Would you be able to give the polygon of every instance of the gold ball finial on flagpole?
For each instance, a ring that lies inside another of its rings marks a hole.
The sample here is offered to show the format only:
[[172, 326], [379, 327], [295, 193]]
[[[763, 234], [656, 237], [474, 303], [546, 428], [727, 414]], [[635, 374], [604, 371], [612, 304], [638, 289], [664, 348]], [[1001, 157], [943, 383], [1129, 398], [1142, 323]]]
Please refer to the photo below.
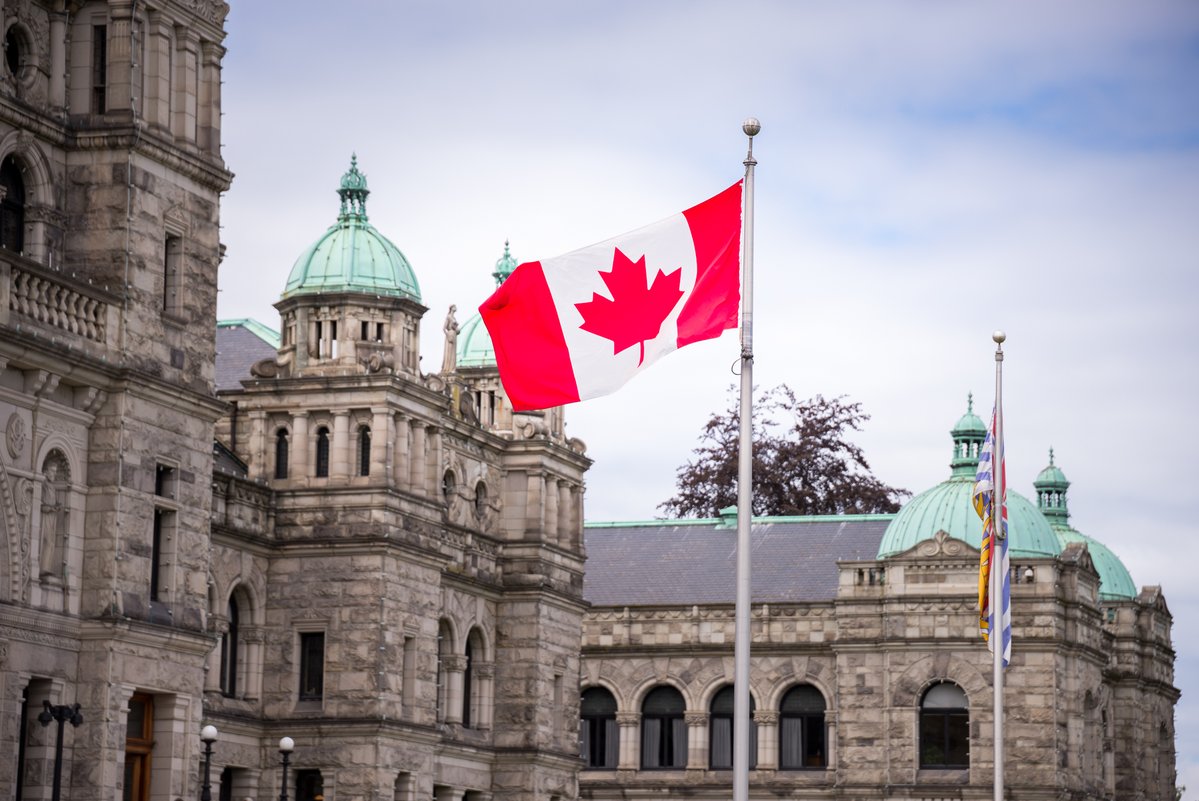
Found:
[[993, 341], [1001, 345], [1006, 339], [1006, 335], [1004, 331], [1000, 330], [995, 330], [992, 335]]
[[743, 123], [742, 127], [743, 131], [747, 136], [752, 137], [758, 134], [761, 129], [761, 125], [758, 119], [754, 117], [748, 117]]

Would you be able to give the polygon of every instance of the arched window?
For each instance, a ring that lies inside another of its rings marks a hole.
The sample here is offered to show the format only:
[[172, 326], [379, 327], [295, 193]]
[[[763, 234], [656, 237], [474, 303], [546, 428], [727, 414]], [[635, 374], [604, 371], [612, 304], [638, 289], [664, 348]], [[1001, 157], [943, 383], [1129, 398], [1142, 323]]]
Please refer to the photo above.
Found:
[[580, 708], [580, 742], [581, 756], [585, 761], [585, 769], [616, 769], [618, 765], [619, 749], [619, 732], [616, 718], [617, 704], [611, 693], [603, 687], [590, 687], [582, 693]]
[[674, 687], [662, 686], [651, 691], [644, 700], [642, 707], [641, 766], [644, 769], [681, 769], [687, 766], [687, 732], [684, 715], [685, 703], [682, 694]]
[[[714, 770], [728, 770], [733, 768], [733, 752], [735, 694], [734, 687], [730, 685], [723, 688], [713, 697], [709, 709], [709, 726], [710, 730], [709, 743], [709, 767]], [[751, 694], [750, 702], [749, 768], [756, 768], [757, 744], [757, 725], [751, 720], [756, 704]]]
[[329, 473], [329, 431], [327, 427], [322, 426], [317, 429], [315, 476], [318, 477], [328, 477]]
[[486, 485], [483, 481], [479, 481], [476, 485], [475, 490], [475, 502], [474, 506], [476, 516], [481, 518], [485, 513], [487, 508], [488, 496]]
[[920, 768], [937, 769], [956, 769], [969, 767], [969, 717], [967, 696], [961, 688], [949, 681], [931, 686], [922, 697], [919, 722], [920, 736]]
[[468, 729], [472, 724], [472, 698], [474, 694], [473, 669], [475, 654], [475, 641], [477, 637], [476, 632], [472, 630], [467, 639], [464, 651], [464, 657], [462, 711], [462, 725]]
[[289, 445], [288, 432], [282, 428], [277, 431], [275, 447], [275, 479], [284, 479], [288, 478], [289, 463]]
[[456, 492], [456, 479], [452, 470], [446, 470], [443, 476], [442, 485], [443, 495], [448, 502]]
[[371, 429], [364, 425], [359, 427], [358, 432], [358, 464], [360, 476], [369, 476], [370, 472], [371, 436]]
[[220, 688], [225, 697], [235, 697], [237, 693], [237, 681], [239, 626], [239, 619], [240, 613], [238, 604], [235, 598], [231, 596], [228, 603], [228, 629], [222, 636], [221, 643]]
[[23, 251], [26, 193], [20, 167], [14, 157], [8, 155], [0, 164], [0, 223], [0, 247], [19, 253]]
[[780, 739], [779, 764], [783, 770], [824, 769], [827, 763], [825, 714], [826, 704], [823, 695], [812, 685], [800, 684], [789, 690], [783, 697], [780, 707], [779, 735]]

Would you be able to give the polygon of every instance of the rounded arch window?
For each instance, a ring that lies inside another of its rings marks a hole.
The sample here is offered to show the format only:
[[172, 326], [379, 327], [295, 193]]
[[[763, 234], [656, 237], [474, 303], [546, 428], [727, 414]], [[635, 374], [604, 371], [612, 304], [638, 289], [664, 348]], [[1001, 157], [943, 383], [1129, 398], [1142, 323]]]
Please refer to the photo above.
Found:
[[276, 432], [275, 455], [275, 479], [287, 479], [289, 468], [289, 435], [287, 429], [281, 428]]
[[479, 481], [475, 487], [474, 511], [477, 516], [482, 517], [486, 512], [488, 500], [488, 494], [486, 486], [483, 481]]
[[476, 661], [484, 659], [483, 637], [477, 628], [472, 628], [467, 637], [464, 651], [465, 661], [463, 676], [462, 721], [463, 726], [469, 728], [478, 720], [478, 707], [481, 702], [479, 695], [474, 669]]
[[446, 470], [442, 479], [442, 491], [443, 495], [447, 501], [456, 493], [456, 478], [452, 470]]
[[580, 755], [584, 760], [586, 769], [616, 769], [618, 765], [619, 747], [619, 731], [616, 719], [617, 703], [611, 692], [602, 687], [590, 687], [583, 692], [580, 703]]
[[369, 476], [370, 472], [371, 440], [371, 428], [365, 424], [358, 427], [358, 472], [360, 476]]
[[328, 477], [329, 473], [329, 450], [330, 446], [329, 435], [329, 428], [322, 426], [317, 429], [316, 436], [316, 456], [315, 473], [316, 477]]
[[930, 769], [958, 769], [969, 767], [969, 717], [967, 696], [959, 686], [951, 682], [943, 682], [934, 685], [927, 690], [921, 700], [919, 724], [920, 734], [920, 767]]
[[826, 730], [825, 714], [826, 704], [823, 696], [817, 688], [808, 684], [799, 684], [789, 690], [781, 699], [779, 712], [780, 768], [786, 770], [822, 769], [827, 766]]
[[[733, 755], [735, 692], [734, 686], [729, 685], [722, 688], [713, 698], [709, 706], [709, 767], [714, 770], [728, 770], [733, 768]], [[756, 769], [757, 741], [757, 725], [751, 718], [757, 706], [751, 693], [750, 697], [749, 768]]]
[[9, 74], [15, 77], [19, 77], [22, 65], [28, 49], [27, 41], [18, 27], [14, 25], [9, 27], [6, 33], [4, 43], [6, 68]]
[[685, 702], [681, 693], [673, 687], [661, 686], [652, 690], [643, 701], [642, 710], [641, 764], [643, 769], [680, 769], [685, 767], [687, 762], [687, 730], [685, 722]]
[[20, 163], [10, 154], [0, 162], [0, 237], [0, 247], [19, 253], [23, 252], [26, 196], [25, 184]]

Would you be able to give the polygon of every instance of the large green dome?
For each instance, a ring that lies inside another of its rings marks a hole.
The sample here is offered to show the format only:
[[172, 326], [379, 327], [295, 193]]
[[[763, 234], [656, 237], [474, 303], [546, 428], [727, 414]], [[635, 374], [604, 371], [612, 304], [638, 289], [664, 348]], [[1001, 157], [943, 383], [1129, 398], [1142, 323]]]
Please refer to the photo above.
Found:
[[[495, 367], [497, 363], [491, 337], [480, 315], [477, 312], [460, 327], [457, 345], [457, 354], [456, 363], [458, 367], [474, 368], [483, 367]], [[509, 244], [506, 240], [503, 254], [497, 261], [492, 275], [495, 279], [497, 288], [510, 275], [517, 266], [517, 261], [510, 255]]]
[[365, 177], [357, 168], [356, 157], [352, 157], [350, 168], [342, 177], [338, 193], [341, 199], [340, 211], [336, 222], [298, 258], [293, 267], [283, 293], [284, 298], [302, 294], [341, 292], [361, 292], [379, 295], [405, 297], [420, 302], [419, 285], [410, 264], [398, 248], [368, 222], [365, 207], [366, 198], [369, 193]]
[[[981, 548], [982, 524], [973, 506], [972, 497], [978, 454], [986, 429], [972, 412], [972, 401], [968, 410], [951, 432], [954, 443], [951, 478], [913, 498], [904, 505], [889, 525], [880, 543], [878, 559], [906, 551], [921, 541], [932, 539], [937, 532], [942, 531], [977, 548]], [[1048, 521], [1029, 500], [1008, 488], [1009, 553], [1017, 557], [1051, 557], [1060, 554], [1061, 546]]]

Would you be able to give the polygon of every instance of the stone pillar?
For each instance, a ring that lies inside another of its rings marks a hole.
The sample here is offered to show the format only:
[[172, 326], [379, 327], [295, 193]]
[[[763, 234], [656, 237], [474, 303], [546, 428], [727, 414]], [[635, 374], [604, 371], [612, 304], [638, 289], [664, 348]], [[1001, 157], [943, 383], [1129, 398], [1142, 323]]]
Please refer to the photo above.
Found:
[[545, 480], [543, 523], [543, 541], [548, 544], [558, 544], [559, 503], [558, 480], [548, 476]]
[[688, 758], [686, 766], [688, 770], [705, 770], [708, 766], [708, 729], [709, 713], [702, 711], [686, 711], [685, 716], [685, 722], [687, 727], [688, 745]]
[[779, 714], [777, 710], [762, 709], [753, 711], [753, 719], [757, 726], [757, 770], [776, 770], [778, 766], [778, 728]]
[[572, 548], [574, 544], [574, 534], [572, 524], [573, 515], [572, 494], [570, 484], [565, 481], [559, 481], [557, 485], [558, 495], [558, 511], [557, 538], [559, 545], [565, 548]]
[[[271, 470], [272, 458], [268, 457], [265, 435], [266, 419], [266, 411], [254, 410], [249, 413], [249, 446], [247, 452], [247, 467], [248, 477], [252, 480], [262, 480], [274, 475]], [[273, 447], [271, 455], [273, 458]]]
[[132, 0], [122, 0], [118, 2], [110, 2], [109, 7], [110, 16], [107, 34], [107, 71], [106, 112], [130, 111], [133, 94], [131, 47], [132, 13]]
[[390, 427], [392, 420], [389, 410], [385, 408], [372, 409], [370, 472], [371, 477], [384, 477], [390, 462], [388, 455], [394, 440], [394, 436]]
[[542, 521], [544, 513], [543, 505], [544, 485], [544, 479], [540, 474], [529, 473], [527, 477], [526, 516], [524, 527], [525, 534], [541, 534], [543, 527]]
[[174, 118], [172, 122], [172, 132], [177, 140], [185, 142], [194, 142], [196, 138], [197, 74], [198, 36], [189, 28], [177, 25], [175, 29], [176, 49], [174, 60]]
[[461, 724], [462, 720], [463, 700], [463, 681], [467, 658], [463, 655], [450, 655], [443, 658], [442, 666], [447, 681], [446, 704], [444, 711], [444, 722]]
[[221, 84], [221, 59], [225, 51], [221, 45], [210, 41], [202, 41], [200, 46], [199, 106], [198, 115], [198, 145], [204, 151], [215, 156], [220, 155]]
[[244, 661], [245, 665], [242, 695], [246, 701], [255, 701], [261, 698], [264, 666], [264, 648], [265, 634], [262, 628], [242, 626], [243, 645], [245, 652]]
[[412, 439], [412, 445], [410, 455], [410, 489], [413, 493], [424, 496], [428, 494], [425, 483], [426, 473], [426, 427], [423, 422], [413, 419], [411, 423]]
[[494, 707], [494, 681], [495, 665], [491, 662], [477, 662], [472, 668], [477, 695], [476, 716], [476, 728], [489, 731], [492, 727]]
[[402, 415], [395, 415], [393, 473], [395, 487], [402, 490], [409, 488], [411, 472], [409, 449], [409, 419]]
[[616, 719], [619, 730], [619, 751], [618, 770], [638, 770], [640, 762], [640, 751], [638, 739], [640, 717], [640, 713], [634, 712], [616, 712]]
[[288, 475], [290, 479], [298, 479], [307, 480], [309, 476], [309, 458], [310, 448], [314, 445], [310, 442], [308, 427], [308, 413], [304, 411], [295, 413], [292, 422], [292, 436], [289, 449], [289, 456], [290, 462]]
[[[425, 485], [431, 498], [440, 498], [440, 488], [443, 465], [442, 439], [440, 430], [430, 425], [427, 429], [428, 466], [427, 464]], [[461, 481], [462, 477], [457, 475], [456, 480]]]
[[221, 638], [229, 631], [229, 621], [224, 615], [212, 614], [209, 617], [209, 628], [212, 634], [216, 636], [217, 640], [216, 646], [208, 653], [205, 666], [204, 687], [204, 693], [220, 693], [220, 669], [223, 652]]
[[52, 109], [59, 110], [64, 108], [66, 104], [66, 25], [67, 19], [65, 13], [56, 11], [50, 14], [50, 39], [49, 102]]
[[349, 410], [334, 410], [334, 414], [330, 459], [330, 477], [344, 479], [350, 475], [350, 467], [352, 460], [352, 444], [350, 440], [349, 423]]
[[163, 131], [169, 132], [171, 127], [170, 113], [171, 103], [171, 38], [172, 28], [170, 20], [156, 10], [148, 13], [148, 23], [146, 27], [146, 63], [143, 69], [145, 92], [145, 107], [142, 114], [149, 125]]

